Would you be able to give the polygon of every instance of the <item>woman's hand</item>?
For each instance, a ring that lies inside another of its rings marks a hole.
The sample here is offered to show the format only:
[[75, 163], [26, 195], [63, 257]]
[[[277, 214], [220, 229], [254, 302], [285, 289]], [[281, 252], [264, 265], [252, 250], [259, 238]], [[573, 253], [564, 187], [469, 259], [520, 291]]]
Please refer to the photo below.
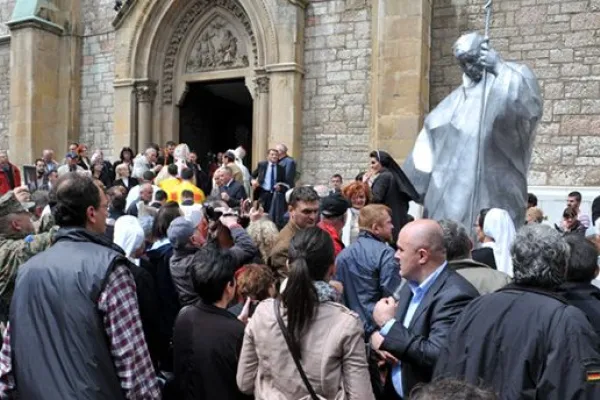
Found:
[[238, 315], [238, 320], [239, 320], [245, 324], [249, 323], [250, 317], [249, 318], [250, 311], [250, 306], [252, 302], [251, 298], [249, 297], [248, 297], [245, 302], [244, 306], [239, 316]]

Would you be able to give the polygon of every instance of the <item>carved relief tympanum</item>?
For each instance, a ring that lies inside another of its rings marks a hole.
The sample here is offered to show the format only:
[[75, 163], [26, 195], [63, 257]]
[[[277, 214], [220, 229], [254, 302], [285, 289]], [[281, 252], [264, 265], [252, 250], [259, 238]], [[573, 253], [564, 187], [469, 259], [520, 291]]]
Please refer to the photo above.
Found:
[[200, 34], [186, 63], [186, 72], [191, 73], [212, 70], [216, 70], [240, 68], [244, 68], [249, 66], [247, 52], [243, 43], [238, 38], [233, 27], [231, 27], [223, 18], [217, 18], [206, 27], [204, 31]]

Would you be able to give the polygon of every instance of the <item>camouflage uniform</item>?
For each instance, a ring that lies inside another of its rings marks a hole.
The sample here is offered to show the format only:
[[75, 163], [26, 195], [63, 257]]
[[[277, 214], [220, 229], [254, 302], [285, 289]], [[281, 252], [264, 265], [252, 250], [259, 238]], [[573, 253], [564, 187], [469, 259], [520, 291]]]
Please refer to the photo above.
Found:
[[[52, 239], [58, 228], [55, 227], [46, 232], [34, 235], [30, 235], [24, 238], [10, 235], [0, 235], [0, 322], [6, 322], [8, 314], [10, 303], [14, 289], [16, 275], [19, 267], [35, 255], [47, 249], [52, 243]], [[12, 192], [9, 192], [0, 198], [0, 218], [15, 213], [26, 212], [25, 206], [20, 204]]]

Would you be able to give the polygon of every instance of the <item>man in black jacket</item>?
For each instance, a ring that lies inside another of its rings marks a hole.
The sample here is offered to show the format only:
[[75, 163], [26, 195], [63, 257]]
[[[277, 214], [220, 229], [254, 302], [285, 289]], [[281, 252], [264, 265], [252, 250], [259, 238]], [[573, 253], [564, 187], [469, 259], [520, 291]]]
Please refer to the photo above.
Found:
[[444, 243], [446, 250], [446, 257], [450, 268], [457, 272], [466, 279], [478, 290], [481, 295], [493, 292], [503, 287], [511, 282], [510, 277], [506, 274], [500, 271], [494, 269], [487, 265], [472, 259], [472, 249], [473, 245], [466, 227], [456, 221], [446, 220], [439, 221], [444, 233]]
[[222, 179], [223, 185], [219, 189], [221, 199], [226, 202], [228, 206], [232, 208], [240, 206], [241, 202], [247, 198], [244, 188], [242, 184], [233, 179], [233, 173], [230, 167], [222, 167]]
[[242, 394], [237, 387], [236, 378], [238, 360], [244, 337], [244, 324], [227, 310], [227, 305], [234, 299], [236, 286], [234, 277], [236, 266], [235, 260], [230, 252], [220, 250], [211, 244], [199, 250], [195, 255], [191, 273], [195, 289], [200, 299], [192, 305], [185, 307], [178, 316], [175, 325], [173, 342], [174, 348], [174, 360], [176, 387], [179, 391], [178, 399], [186, 400], [205, 399], [247, 399], [252, 398]]
[[564, 281], [565, 269], [569, 261], [569, 246], [559, 233], [547, 226], [535, 224], [524, 227], [517, 235], [511, 250], [514, 270], [513, 284], [473, 301], [456, 321], [449, 333], [448, 342], [441, 353], [436, 366], [434, 378], [449, 377], [490, 387], [503, 399], [542, 399], [547, 400], [600, 399], [600, 354], [598, 350], [599, 339], [583, 313], [578, 309], [568, 305], [564, 299], [558, 296], [557, 289]]
[[386, 391], [387, 399], [407, 398], [413, 387], [419, 383], [430, 382], [434, 367], [441, 350], [447, 343], [447, 335], [453, 323], [468, 303], [479, 295], [476, 289], [466, 280], [447, 266], [442, 227], [433, 220], [424, 219], [406, 224], [398, 236], [396, 257], [401, 265], [400, 273], [406, 283], [399, 292], [398, 303], [391, 297], [382, 299], [376, 304], [373, 314], [374, 321], [382, 329], [371, 336], [371, 344], [375, 350], [387, 352], [383, 354], [394, 362], [387, 384]]
[[565, 238], [571, 249], [571, 256], [567, 270], [566, 281], [561, 287], [560, 291], [568, 303], [582, 310], [589, 320], [598, 335], [600, 336], [600, 290], [590, 282], [598, 276], [598, 250], [594, 244], [580, 235], [574, 234], [569, 234]]
[[269, 211], [274, 191], [284, 190], [283, 188], [289, 189], [291, 182], [286, 182], [286, 168], [282, 165], [278, 164], [279, 159], [279, 155], [278, 151], [274, 149], [269, 149], [267, 160], [259, 162], [257, 168], [252, 174], [252, 187], [254, 191], [253, 198], [259, 200], [264, 210]]

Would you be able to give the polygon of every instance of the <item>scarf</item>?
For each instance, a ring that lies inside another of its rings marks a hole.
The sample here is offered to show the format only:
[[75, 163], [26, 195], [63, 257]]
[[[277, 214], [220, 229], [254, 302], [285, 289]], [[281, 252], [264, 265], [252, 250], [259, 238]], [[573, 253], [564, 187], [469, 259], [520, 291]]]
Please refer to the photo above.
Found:
[[377, 159], [383, 167], [387, 169], [392, 175], [396, 183], [397, 189], [401, 194], [403, 194], [411, 200], [417, 202], [420, 200], [420, 196], [417, 192], [413, 185], [401, 168], [387, 152], [377, 150]]
[[318, 297], [320, 303], [324, 302], [329, 301], [339, 302], [341, 295], [330, 285], [324, 281], [314, 281], [314, 286], [316, 290]]
[[115, 244], [119, 246], [124, 250], [125, 254], [130, 261], [139, 267], [140, 262], [139, 259], [133, 257], [137, 250], [143, 245], [145, 237], [143, 229], [137, 218], [129, 215], [118, 217], [114, 225], [114, 233], [113, 240]]
[[485, 217], [483, 229], [483, 233], [487, 236], [494, 239], [494, 242], [483, 243], [482, 247], [489, 247], [493, 249], [496, 265], [498, 270], [507, 274], [512, 277], [513, 275], [513, 268], [510, 250], [516, 234], [514, 225], [508, 212], [502, 209], [493, 208], [488, 211]]

